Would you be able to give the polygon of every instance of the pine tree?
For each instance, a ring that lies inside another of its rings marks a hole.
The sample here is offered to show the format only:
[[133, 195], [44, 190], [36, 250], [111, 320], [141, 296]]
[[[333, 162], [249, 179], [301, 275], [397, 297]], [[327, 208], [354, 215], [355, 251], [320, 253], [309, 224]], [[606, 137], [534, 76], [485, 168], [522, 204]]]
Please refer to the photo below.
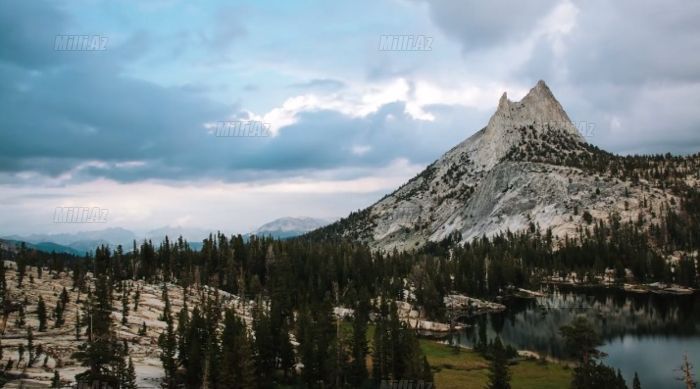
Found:
[[[3, 255], [0, 249], [0, 307], [3, 307], [4, 312], [4, 308], [8, 302], [7, 297], [6, 273], [4, 263]], [[3, 356], [2, 336], [0, 336], [0, 360], [2, 360]], [[6, 322], [4, 319], [3, 324], [3, 328], [2, 330], [4, 334]]]
[[372, 375], [373, 380], [377, 386], [381, 381], [389, 378], [389, 347], [387, 339], [387, 324], [388, 308], [385, 295], [380, 296], [379, 316], [375, 324], [375, 330], [373, 342], [372, 361], [373, 362]]
[[56, 306], [55, 311], [54, 309], [55, 322], [54, 326], [57, 328], [61, 327], [65, 322], [63, 316], [64, 310], [64, 306], [61, 300], [59, 299]]
[[424, 382], [434, 382], [434, 378], [432, 370], [427, 359], [427, 356], [423, 355], [423, 367], [422, 378]]
[[188, 347], [187, 354], [187, 361], [185, 378], [189, 387], [199, 387], [202, 383], [204, 372], [205, 349], [207, 340], [206, 337], [206, 324], [204, 319], [201, 315], [197, 306], [192, 311], [191, 323], [188, 328], [187, 341], [186, 343]]
[[75, 338], [76, 340], [80, 340], [81, 326], [81, 318], [79, 309], [76, 309], [75, 331]]
[[496, 337], [491, 348], [491, 362], [489, 370], [489, 382], [487, 386], [488, 389], [511, 389], [510, 382], [511, 377], [509, 372], [508, 363], [503, 346], [499, 337]]
[[118, 379], [119, 385], [122, 388], [128, 385], [127, 368], [128, 346], [125, 339], [122, 344], [118, 349], [119, 356], [115, 359], [114, 364], [114, 368], [115, 374]]
[[30, 368], [33, 364], [36, 356], [35, 354], [35, 350], [33, 340], [33, 331], [31, 326], [27, 326], [27, 344], [28, 360], [27, 364]]
[[135, 370], [132, 358], [130, 356], [126, 372], [126, 380], [125, 378], [126, 383], [123, 387], [123, 389], [137, 389], [136, 378]]
[[52, 382], [51, 385], [52, 388], [60, 388], [61, 386], [61, 379], [58, 371], [56, 369], [54, 372], [54, 375], [51, 382]]
[[573, 356], [578, 360], [578, 364], [573, 373], [571, 385], [572, 389], [589, 389], [594, 388], [627, 389], [626, 384], [620, 373], [609, 367], [596, 361], [604, 355], [597, 348], [601, 343], [598, 335], [587, 320], [583, 317], [578, 317], [569, 325], [565, 326], [560, 329], [561, 333], [564, 338], [566, 347]]
[[597, 348], [601, 343], [600, 339], [595, 331], [584, 317], [578, 316], [570, 325], [564, 326], [560, 330], [565, 342], [567, 348], [574, 357], [583, 365], [587, 364], [601, 355]]
[[360, 300], [357, 305], [353, 319], [352, 326], [352, 349], [351, 353], [352, 359], [349, 377], [350, 384], [356, 387], [363, 386], [368, 378], [368, 373], [366, 363], [366, 358], [369, 352], [367, 337], [367, 333], [369, 317], [369, 301], [364, 290], [360, 294]]
[[15, 322], [15, 326], [18, 328], [22, 328], [25, 326], [26, 322], [26, 318], [25, 313], [24, 304], [20, 304], [18, 308], [18, 314], [17, 318]]
[[65, 287], [63, 287], [62, 291], [59, 298], [62, 303], [64, 307], [69, 303], [69, 296], [67, 291]]
[[[270, 386], [272, 376], [268, 373], [273, 371], [276, 366], [274, 341], [273, 336], [270, 317], [264, 313], [262, 308], [254, 310], [256, 311], [253, 318], [253, 331], [255, 335], [254, 348], [255, 363], [256, 373], [259, 381], [262, 386]], [[258, 306], [260, 307], [263, 303], [259, 301]]]
[[224, 328], [222, 333], [221, 342], [222, 347], [221, 354], [222, 361], [219, 380], [222, 386], [233, 387], [240, 381], [239, 375], [241, 368], [241, 364], [242, 356], [240, 355], [241, 343], [241, 334], [244, 333], [244, 327], [232, 310], [226, 310], [224, 317]]
[[633, 380], [633, 389], [641, 389], [641, 385], [637, 372], [635, 372]]
[[27, 259], [26, 246], [25, 242], [21, 242], [19, 250], [18, 255], [16, 262], [17, 268], [17, 272], [18, 286], [22, 288], [23, 281], [26, 274]]
[[146, 336], [147, 334], [147, 326], [145, 321], [143, 321], [142, 324], [141, 328], [139, 329], [138, 334], [140, 336]]
[[129, 308], [129, 296], [127, 288], [124, 285], [122, 292], [122, 296], [121, 300], [122, 304], [122, 316], [121, 323], [125, 326], [128, 322]]
[[178, 315], [177, 340], [177, 354], [178, 364], [181, 366], [187, 366], [187, 359], [189, 348], [188, 342], [189, 322], [189, 314], [187, 304], [188, 303], [184, 302], [183, 307], [180, 311]]
[[403, 363], [405, 356], [405, 350], [402, 346], [401, 341], [401, 324], [399, 319], [397, 306], [395, 301], [392, 301], [389, 306], [389, 317], [387, 329], [388, 329], [388, 335], [384, 340], [389, 342], [388, 345], [387, 350], [389, 350], [389, 369], [393, 378], [398, 379], [405, 377], [402, 375], [404, 368]]
[[4, 260], [0, 253], [0, 305], [1, 303], [3, 307], [4, 306], [6, 299], [7, 293], [7, 289], [6, 270], [4, 264]]
[[78, 350], [73, 356], [85, 366], [90, 369], [77, 375], [75, 380], [91, 385], [95, 382], [99, 382], [116, 387], [119, 383], [115, 373], [111, 367], [119, 357], [118, 348], [112, 328], [111, 316], [112, 308], [111, 287], [108, 266], [110, 259], [110, 253], [108, 248], [102, 246], [96, 250], [94, 261], [95, 267], [95, 281], [94, 298], [90, 299], [89, 312], [89, 332], [87, 341], [79, 346]]
[[42, 332], [46, 331], [46, 319], [47, 321], [46, 312], [46, 306], [42, 296], [40, 296], [39, 299], [37, 306], [37, 315], [39, 323], [38, 332]]
[[136, 290], [134, 294], [134, 312], [137, 312], [138, 310], [139, 305], [140, 301], [140, 285]]
[[280, 329], [279, 342], [279, 350], [280, 366], [284, 373], [284, 377], [287, 378], [289, 374], [292, 370], [294, 366], [295, 359], [294, 349], [289, 336], [290, 328], [286, 320]]
[[170, 388], [176, 388], [176, 376], [177, 366], [175, 357], [177, 350], [177, 341], [173, 323], [173, 319], [170, 310], [170, 305], [167, 290], [164, 293], [165, 302], [163, 314], [162, 314], [166, 323], [166, 328], [164, 332], [160, 334], [158, 341], [159, 346], [161, 349], [160, 357], [165, 373], [165, 387]]

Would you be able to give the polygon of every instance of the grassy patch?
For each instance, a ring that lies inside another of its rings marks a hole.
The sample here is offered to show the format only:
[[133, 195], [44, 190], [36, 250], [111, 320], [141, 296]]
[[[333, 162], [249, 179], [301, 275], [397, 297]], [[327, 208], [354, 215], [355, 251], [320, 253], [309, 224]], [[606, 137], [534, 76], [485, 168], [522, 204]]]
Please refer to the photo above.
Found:
[[[472, 351], [468, 350], [460, 350], [457, 354], [451, 347], [429, 340], [420, 340], [421, 347], [426, 355], [430, 364], [435, 370], [435, 383], [437, 388], [444, 389], [458, 388], [469, 389], [479, 389], [484, 388], [488, 380], [488, 371], [489, 361]], [[520, 362], [510, 367], [512, 378], [511, 384], [514, 389], [534, 389], [565, 388], [569, 387], [571, 377], [569, 370], [560, 365], [551, 363], [543, 364], [529, 360]]]
[[[435, 384], [438, 389], [483, 389], [488, 381], [488, 373], [489, 361], [471, 350], [461, 349], [456, 353], [454, 349], [448, 346], [429, 339], [419, 339], [421, 348], [427, 357], [430, 365], [434, 370]], [[571, 379], [571, 371], [562, 365], [554, 363], [543, 364], [533, 360], [526, 360], [510, 366], [512, 378], [511, 385], [513, 389], [552, 389], [569, 388]], [[352, 330], [349, 322], [344, 321], [341, 325], [341, 332], [349, 336]], [[374, 325], [369, 324], [367, 336], [370, 347], [373, 341]], [[367, 361], [368, 368], [371, 372], [371, 354]]]

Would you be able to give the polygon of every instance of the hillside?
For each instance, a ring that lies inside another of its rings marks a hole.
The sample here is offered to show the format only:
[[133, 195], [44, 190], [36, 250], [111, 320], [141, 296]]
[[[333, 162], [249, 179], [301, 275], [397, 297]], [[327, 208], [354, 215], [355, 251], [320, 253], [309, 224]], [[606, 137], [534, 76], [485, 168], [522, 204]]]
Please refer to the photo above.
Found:
[[485, 127], [450, 150], [397, 190], [366, 209], [356, 212], [337, 222], [308, 234], [311, 239], [349, 239], [367, 243], [375, 250], [409, 249], [421, 247], [430, 241], [439, 241], [451, 236], [465, 242], [481, 236], [492, 236], [507, 231], [515, 232], [538, 226], [543, 230], [551, 229], [553, 236], [559, 240], [598, 219], [606, 219], [615, 212], [622, 221], [636, 221], [644, 214], [643, 226], [658, 222], [662, 207], [676, 207], [680, 200], [677, 193], [668, 189], [675, 185], [695, 185], [698, 180], [699, 157], [643, 156], [616, 156], [591, 145], [582, 137], [548, 87], [542, 80], [521, 101], [511, 102], [504, 93], [495, 112]]
[[[49, 387], [54, 371], [58, 371], [64, 383], [74, 382], [74, 376], [85, 370], [72, 356], [89, 334], [87, 324], [83, 323], [80, 328], [80, 340], [76, 339], [76, 320], [78, 312], [84, 315], [83, 305], [89, 296], [75, 288], [71, 272], [51, 272], [45, 268], [40, 275], [37, 267], [28, 267], [21, 287], [17, 287], [18, 282], [15, 262], [5, 261], [7, 288], [9, 292], [8, 301], [25, 301], [24, 323], [20, 323], [20, 312], [14, 311], [8, 315], [2, 340], [2, 355], [0, 360], [7, 376], [14, 377], [23, 377], [25, 382], [40, 387]], [[125, 325], [122, 321], [120, 291], [114, 291], [114, 310], [111, 314], [117, 340], [128, 342], [129, 354], [133, 360], [139, 387], [158, 387], [163, 378], [163, 369], [159, 356], [158, 337], [167, 324], [159, 318], [163, 311], [164, 301], [162, 297], [163, 287], [167, 289], [173, 312], [180, 312], [183, 306], [183, 288], [173, 284], [155, 284], [129, 280], [124, 283], [130, 307]], [[238, 297], [219, 290], [218, 292], [224, 307], [232, 307], [245, 322], [250, 326], [252, 302], [244, 303]], [[213, 287], [189, 288], [186, 294], [189, 311], [202, 304], [208, 293], [213, 293]], [[27, 330], [31, 326], [33, 330], [34, 345], [44, 350], [29, 367], [27, 350], [20, 361], [19, 350], [27, 345]], [[44, 300], [48, 313], [47, 331], [38, 331], [37, 307], [39, 296]], [[63, 323], [57, 326], [54, 315], [58, 300], [64, 287], [67, 291], [68, 301], [63, 311]], [[88, 285], [92, 284], [92, 277], [89, 272], [85, 277]], [[146, 333], [139, 333], [145, 322]], [[134, 309], [138, 291], [138, 309]]]

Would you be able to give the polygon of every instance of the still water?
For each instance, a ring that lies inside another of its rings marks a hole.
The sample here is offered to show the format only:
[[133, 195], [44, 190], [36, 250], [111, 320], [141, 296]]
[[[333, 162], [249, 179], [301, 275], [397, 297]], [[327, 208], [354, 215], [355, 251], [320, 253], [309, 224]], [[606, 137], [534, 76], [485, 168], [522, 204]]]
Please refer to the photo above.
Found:
[[531, 350], [556, 358], [566, 358], [563, 342], [558, 328], [569, 323], [578, 315], [583, 315], [591, 321], [605, 343], [600, 349], [609, 355], [603, 360], [606, 364], [620, 370], [631, 388], [633, 373], [638, 372], [643, 388], [684, 388], [677, 379], [684, 352], [700, 373], [700, 294], [682, 296], [626, 293], [620, 290], [551, 288], [542, 292], [548, 292], [547, 297], [532, 299], [513, 299], [505, 302], [508, 308], [505, 312], [484, 315], [463, 320], [471, 326], [458, 335], [460, 344], [472, 346], [477, 339], [481, 327], [485, 327], [489, 340], [499, 335], [503, 341], [519, 349]]

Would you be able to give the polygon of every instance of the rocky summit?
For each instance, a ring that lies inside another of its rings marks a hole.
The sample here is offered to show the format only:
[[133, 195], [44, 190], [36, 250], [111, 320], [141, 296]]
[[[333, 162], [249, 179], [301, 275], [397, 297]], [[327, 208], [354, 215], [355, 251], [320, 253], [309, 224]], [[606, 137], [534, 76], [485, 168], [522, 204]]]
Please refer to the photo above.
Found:
[[654, 185], [644, 180], [632, 182], [622, 171], [627, 157], [616, 156], [587, 143], [544, 81], [539, 81], [521, 101], [510, 101], [504, 93], [495, 112], [485, 127], [449, 151], [408, 182], [370, 207], [314, 232], [309, 236], [321, 238], [345, 238], [368, 243], [373, 249], [385, 250], [417, 248], [430, 241], [440, 241], [449, 237], [465, 242], [478, 237], [535, 228], [550, 230], [554, 239], [562, 239], [577, 232], [579, 226], [591, 224], [595, 219], [607, 219], [613, 212], [623, 221], [637, 221], [642, 205], [651, 210], [643, 223], [654, 222], [654, 209], [672, 201], [673, 195], [665, 190], [663, 185]]

